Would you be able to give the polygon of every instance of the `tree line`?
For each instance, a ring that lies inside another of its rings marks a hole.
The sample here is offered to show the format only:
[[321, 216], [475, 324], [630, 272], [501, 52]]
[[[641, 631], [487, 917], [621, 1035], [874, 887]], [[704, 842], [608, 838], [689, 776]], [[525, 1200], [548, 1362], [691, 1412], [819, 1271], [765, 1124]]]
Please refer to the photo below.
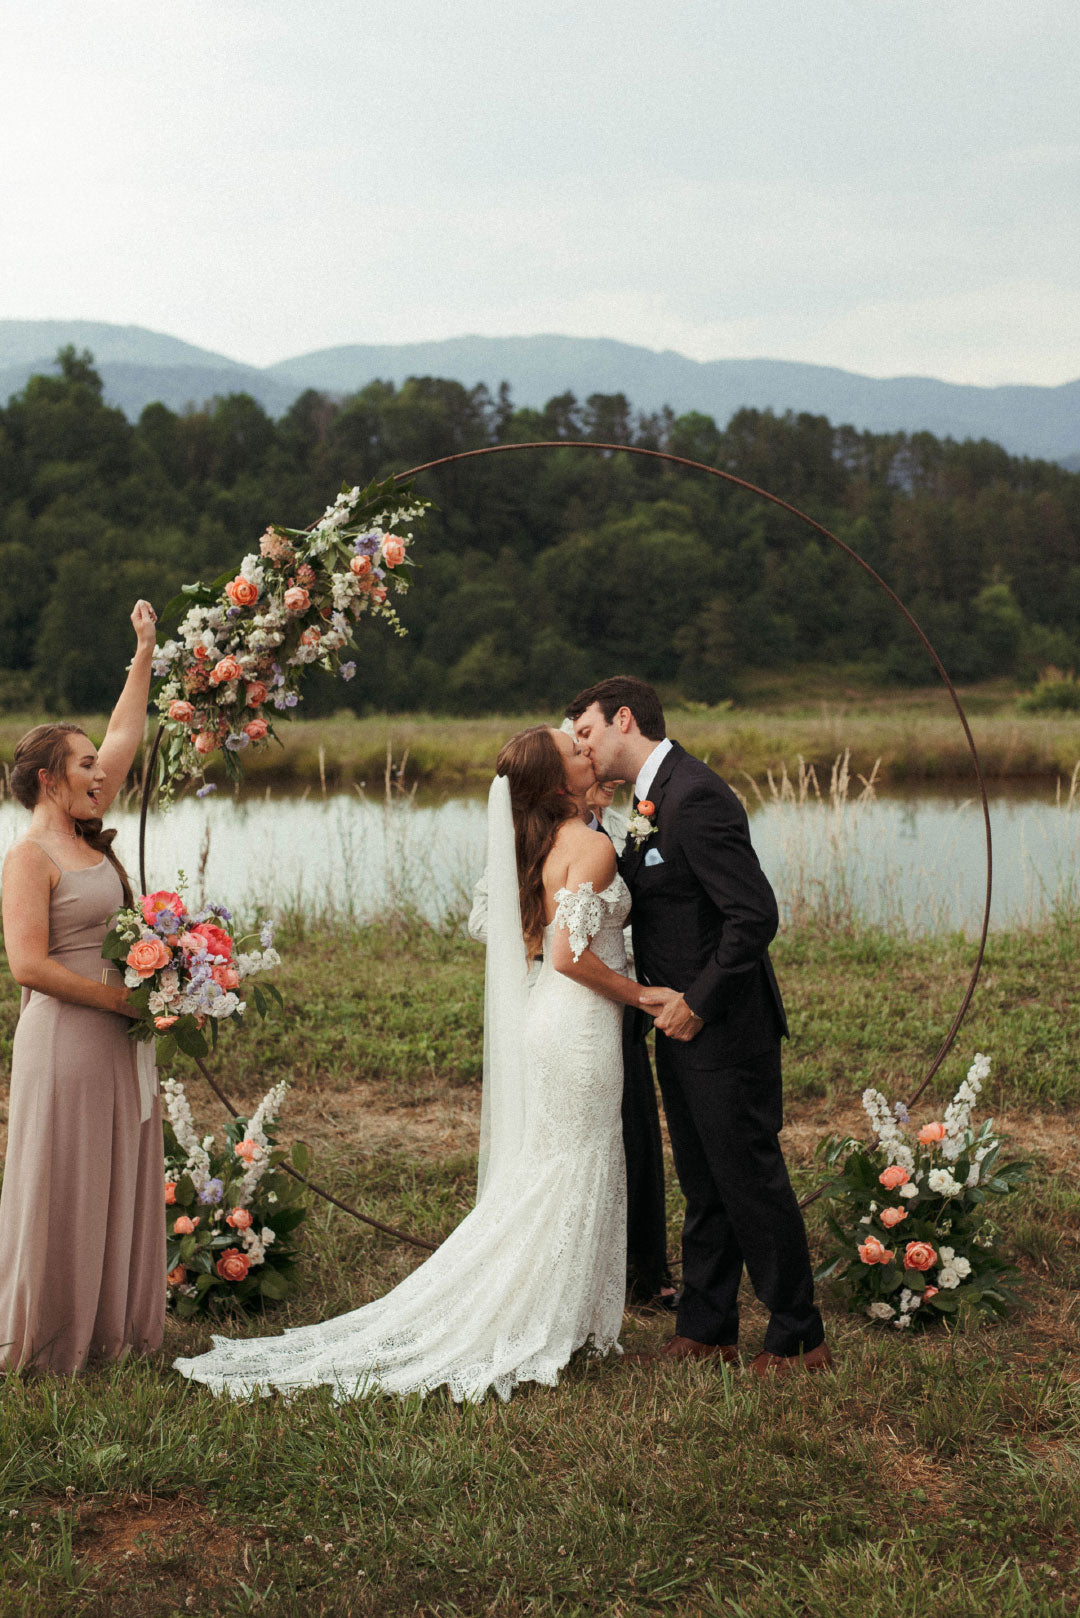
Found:
[[[129, 608], [139, 594], [161, 606], [183, 583], [211, 579], [250, 552], [269, 521], [300, 528], [316, 518], [343, 483], [363, 483], [460, 450], [541, 440], [593, 439], [668, 451], [721, 469], [778, 494], [836, 533], [884, 577], [920, 621], [954, 678], [1021, 677], [1080, 663], [1080, 477], [1052, 463], [1015, 458], [993, 443], [862, 432], [813, 415], [742, 409], [723, 427], [702, 413], [636, 413], [624, 395], [556, 396], [541, 410], [515, 407], [505, 384], [497, 393], [433, 377], [374, 383], [343, 399], [308, 390], [275, 422], [251, 396], [238, 393], [182, 413], [151, 403], [135, 424], [105, 403], [91, 354], [64, 349], [54, 375], [35, 376], [0, 412], [0, 708], [103, 709], [114, 697], [130, 654]], [[737, 694], [745, 670], [834, 664], [887, 684], [926, 681], [930, 664], [910, 629], [865, 573], [798, 520], [733, 485], [643, 457], [564, 450], [481, 458], [424, 475], [419, 487], [438, 504], [418, 539], [413, 587], [401, 606], [407, 639], [364, 625], [354, 681], [346, 687], [314, 676], [309, 709], [507, 711], [560, 704], [568, 692], [613, 671], [635, 672], [674, 694], [710, 703]]]

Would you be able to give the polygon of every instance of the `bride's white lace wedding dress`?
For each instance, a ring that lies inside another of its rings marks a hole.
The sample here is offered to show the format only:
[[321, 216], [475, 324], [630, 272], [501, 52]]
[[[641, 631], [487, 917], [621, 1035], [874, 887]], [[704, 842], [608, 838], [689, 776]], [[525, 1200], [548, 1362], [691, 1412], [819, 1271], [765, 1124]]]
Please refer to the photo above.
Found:
[[566, 926], [576, 958], [587, 945], [615, 971], [626, 971], [623, 928], [631, 902], [620, 876], [598, 895], [590, 884], [558, 894], [555, 920], [545, 929], [542, 968], [528, 992], [514, 869], [507, 866], [508, 799], [495, 805], [497, 778], [489, 808], [489, 919], [484, 1100], [478, 1197], [475, 1207], [433, 1255], [387, 1296], [345, 1315], [270, 1338], [231, 1340], [217, 1336], [206, 1355], [174, 1362], [182, 1374], [237, 1397], [325, 1384], [341, 1399], [376, 1391], [403, 1394], [446, 1386], [455, 1400], [480, 1400], [492, 1388], [505, 1399], [521, 1381], [553, 1385], [574, 1351], [587, 1343], [601, 1354], [617, 1347], [625, 1290], [625, 1175], [620, 1117], [622, 1085], [621, 1007], [556, 972], [550, 963], [554, 931]]

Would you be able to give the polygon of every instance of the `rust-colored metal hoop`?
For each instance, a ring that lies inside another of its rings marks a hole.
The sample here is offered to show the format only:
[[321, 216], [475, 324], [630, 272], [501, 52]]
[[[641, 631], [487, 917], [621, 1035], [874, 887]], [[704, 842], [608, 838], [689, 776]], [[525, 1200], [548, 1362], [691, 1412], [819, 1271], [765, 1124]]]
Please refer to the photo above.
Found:
[[[786, 511], [832, 543], [860, 566], [901, 612], [922, 643], [949, 694], [962, 727], [975, 771], [985, 829], [986, 859], [986, 888], [982, 924], [975, 961], [961, 1004], [929, 1068], [906, 1105], [913, 1107], [934, 1077], [953, 1044], [974, 995], [985, 953], [992, 898], [992, 834], [987, 794], [975, 742], [958, 693], [932, 643], [898, 595], [863, 558], [835, 534], [789, 502], [733, 474], [685, 457], [643, 447], [582, 440], [555, 440], [487, 446], [441, 457], [396, 475], [395, 482], [402, 482], [448, 464], [493, 455], [535, 450], [577, 450], [638, 455], [693, 470], [725, 481]], [[319, 1196], [352, 1217], [392, 1237], [432, 1252], [433, 1243], [388, 1226], [354, 1209], [286, 1164], [281, 1166]], [[159, 724], [143, 774], [139, 834], [139, 861], [142, 892], [148, 891], [145, 861], [146, 822], [154, 783], [154, 769], [164, 728]], [[237, 1117], [237, 1110], [201, 1061], [196, 1062], [204, 1078], [228, 1112]], [[803, 1208], [818, 1198], [825, 1187], [820, 1188], [801, 1201]]]

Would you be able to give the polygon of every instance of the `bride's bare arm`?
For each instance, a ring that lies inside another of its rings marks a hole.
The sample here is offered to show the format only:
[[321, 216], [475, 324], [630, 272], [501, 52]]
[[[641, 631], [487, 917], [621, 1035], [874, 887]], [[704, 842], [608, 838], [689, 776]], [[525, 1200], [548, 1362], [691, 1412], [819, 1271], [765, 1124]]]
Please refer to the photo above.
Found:
[[[575, 894], [584, 883], [591, 883], [593, 894], [601, 894], [612, 882], [616, 867], [614, 849], [605, 834], [592, 832], [579, 823], [563, 833], [553, 853], [559, 870], [562, 866], [561, 855], [565, 854], [565, 872], [557, 883], [557, 888], [565, 888]], [[552, 964], [556, 971], [619, 1004], [643, 1007], [641, 987], [633, 979], [612, 970], [587, 946], [575, 959], [569, 929], [560, 924], [555, 929], [552, 946]]]
[[137, 638], [137, 648], [124, 687], [112, 713], [105, 737], [99, 751], [99, 763], [106, 774], [98, 800], [99, 813], [103, 815], [118, 793], [131, 767], [144, 732], [156, 634], [156, 618], [148, 602], [141, 600], [136, 603], [131, 619]]

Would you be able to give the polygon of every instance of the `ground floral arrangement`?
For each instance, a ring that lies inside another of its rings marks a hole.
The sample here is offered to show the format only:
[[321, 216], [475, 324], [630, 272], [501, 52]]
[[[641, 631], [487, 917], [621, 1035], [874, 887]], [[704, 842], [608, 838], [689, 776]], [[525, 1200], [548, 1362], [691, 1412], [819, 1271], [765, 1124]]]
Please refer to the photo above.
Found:
[[1011, 1192], [1027, 1174], [1027, 1163], [998, 1164], [1001, 1143], [988, 1119], [976, 1133], [971, 1116], [991, 1064], [979, 1053], [940, 1121], [928, 1121], [915, 1133], [904, 1104], [891, 1105], [878, 1089], [866, 1088], [861, 1099], [874, 1133], [874, 1145], [834, 1138], [824, 1144], [826, 1162], [841, 1173], [828, 1190], [832, 1206], [827, 1224], [838, 1246], [816, 1274], [841, 1277], [850, 1307], [889, 1327], [899, 1330], [924, 1325], [972, 1307], [1003, 1316], [1016, 1299], [1009, 1282], [1014, 1269], [995, 1251], [1000, 1232], [989, 1212], [990, 1199]]
[[[280, 957], [273, 945], [273, 928], [267, 922], [256, 935], [238, 940], [231, 933], [232, 914], [221, 904], [209, 904], [190, 915], [181, 895], [167, 889], [139, 896], [134, 906], [117, 911], [102, 948], [102, 956], [122, 968], [130, 1002], [140, 1013], [132, 1022], [132, 1037], [141, 1040], [157, 1039], [157, 1060], [166, 1066], [179, 1050], [193, 1057], [205, 1056], [221, 1025], [242, 1020], [247, 1008], [243, 985], [252, 977], [280, 965]], [[252, 998], [259, 1017], [266, 1017], [269, 998], [282, 1006], [280, 992], [271, 984], [253, 988]], [[243, 949], [245, 942], [260, 947]]]
[[275, 717], [288, 717], [301, 700], [300, 687], [305, 670], [315, 664], [349, 681], [356, 665], [345, 657], [362, 616], [382, 618], [404, 634], [389, 596], [407, 591], [412, 525], [431, 505], [392, 480], [343, 490], [310, 531], [270, 525], [260, 539], [258, 551], [245, 557], [237, 574], [227, 573], [209, 585], [190, 585], [163, 612], [163, 622], [187, 605], [174, 637], [154, 649], [155, 701], [165, 727], [158, 768], [160, 798], [167, 804], [182, 781], [202, 775], [206, 762], [220, 753], [228, 776], [238, 778], [242, 752], [273, 739]]
[[[295, 1259], [290, 1239], [308, 1212], [299, 1196], [297, 1182], [280, 1169], [288, 1154], [276, 1145], [273, 1127], [287, 1089], [285, 1081], [271, 1088], [249, 1119], [235, 1118], [226, 1127], [224, 1144], [219, 1147], [212, 1135], [198, 1138], [183, 1083], [170, 1077], [161, 1081], [167, 1119], [165, 1130], [165, 1170], [167, 1297], [179, 1318], [189, 1318], [216, 1305], [250, 1306], [264, 1300], [279, 1301], [290, 1294]], [[294, 1165], [301, 1170], [307, 1166], [307, 1148], [296, 1142], [291, 1154]]]

